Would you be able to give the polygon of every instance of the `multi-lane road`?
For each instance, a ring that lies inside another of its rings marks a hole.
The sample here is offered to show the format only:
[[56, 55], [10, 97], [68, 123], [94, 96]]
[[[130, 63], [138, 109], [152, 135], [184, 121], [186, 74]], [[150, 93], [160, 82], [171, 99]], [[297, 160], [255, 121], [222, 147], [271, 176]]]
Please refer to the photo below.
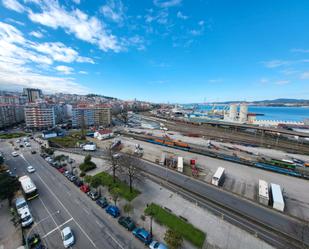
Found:
[[[1, 150], [5, 155], [7, 164], [12, 171], [15, 167], [18, 176], [27, 174], [26, 167], [31, 164], [37, 171], [30, 175], [37, 187], [39, 192], [39, 197], [30, 201], [29, 205], [35, 221], [31, 229], [26, 230], [26, 235], [30, 232], [36, 232], [40, 234], [47, 248], [64, 248], [60, 234], [61, 229], [69, 225], [73, 231], [76, 238], [76, 243], [72, 248], [86, 249], [99, 248], [105, 249], [109, 248], [114, 249], [145, 248], [143, 244], [136, 240], [131, 233], [127, 231], [122, 227], [118, 225], [117, 220], [110, 216], [94, 202], [78, 189], [74, 184], [70, 182], [54, 168], [50, 167], [48, 163], [37, 154], [30, 154], [30, 148], [24, 148], [18, 151], [19, 157], [12, 157], [11, 154], [13, 148], [8, 142], [1, 142]], [[39, 147], [32, 141], [32, 148]]]

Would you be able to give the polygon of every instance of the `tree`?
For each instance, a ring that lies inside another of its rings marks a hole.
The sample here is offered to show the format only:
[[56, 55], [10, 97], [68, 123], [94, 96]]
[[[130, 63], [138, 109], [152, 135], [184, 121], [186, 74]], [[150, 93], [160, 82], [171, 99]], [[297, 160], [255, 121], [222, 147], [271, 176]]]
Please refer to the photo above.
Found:
[[20, 188], [20, 183], [17, 178], [15, 178], [11, 177], [8, 173], [5, 172], [0, 174], [0, 198], [1, 200], [8, 199], [10, 205], [16, 191], [18, 191]]
[[172, 249], [176, 249], [181, 248], [183, 242], [183, 238], [182, 237], [177, 231], [170, 229], [168, 229], [165, 234], [164, 239], [168, 246], [168, 248]]
[[88, 183], [89, 185], [91, 182], [93, 177], [90, 175], [85, 175], [84, 178], [84, 182]]
[[0, 155], [0, 164], [1, 166], [4, 162], [4, 158], [3, 155]]
[[119, 164], [117, 162], [117, 158], [115, 154], [113, 153], [115, 152], [111, 147], [111, 146], [107, 147], [106, 146], [105, 152], [106, 150], [106, 155], [111, 164], [112, 173], [113, 177], [113, 183], [117, 182], [116, 181], [116, 174], [119, 169]]
[[119, 160], [119, 164], [121, 165], [122, 171], [124, 174], [124, 175], [128, 177], [129, 181], [130, 193], [134, 192], [133, 191], [133, 183], [137, 180], [141, 180], [141, 174], [140, 167], [141, 161], [135, 157], [130, 155], [122, 155], [120, 159]]
[[125, 213], [129, 215], [133, 210], [133, 206], [130, 202], [126, 204], [125, 204], [123, 208]]
[[86, 164], [90, 162], [91, 162], [92, 157], [90, 156], [92, 155], [87, 154], [89, 155], [86, 155], [84, 159], [84, 163]]
[[98, 189], [97, 188], [101, 185], [101, 181], [99, 177], [94, 176], [94, 178], [93, 176], [90, 183], [91, 187]]
[[117, 202], [120, 196], [120, 192], [121, 192], [119, 188], [117, 187], [113, 188], [112, 188], [110, 192], [111, 195], [115, 205], [116, 207], [117, 203]]

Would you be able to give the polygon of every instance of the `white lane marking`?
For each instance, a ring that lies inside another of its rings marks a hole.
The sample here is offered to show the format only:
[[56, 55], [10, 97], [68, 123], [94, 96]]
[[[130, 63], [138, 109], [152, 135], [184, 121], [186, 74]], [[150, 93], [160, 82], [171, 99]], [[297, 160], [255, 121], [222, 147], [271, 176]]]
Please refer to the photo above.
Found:
[[90, 214], [88, 210], [84, 207], [82, 207], [85, 212], [89, 215]]
[[37, 175], [42, 182], [54, 197], [60, 204], [69, 215], [70, 216], [72, 217], [74, 221], [80, 229], [88, 239], [95, 248], [97, 248], [97, 247], [93, 241], [80, 225], [72, 216], [68, 210], [55, 194], [53, 192], [41, 177], [38, 173]]
[[55, 220], [50, 212], [47, 208], [42, 199], [39, 197], [39, 199], [46, 210], [53, 221], [55, 223], [56, 227], [58, 226]]
[[97, 220], [95, 220], [95, 221], [100, 228], [103, 228], [103, 225]]
[[73, 220], [73, 217], [71, 217], [71, 218], [58, 226], [47, 233], [43, 236], [42, 237], [43, 239], [50, 235], [51, 233], [55, 232], [55, 231], [69, 222]]
[[116, 240], [106, 229], [105, 233], [110, 237], [111, 237], [114, 242], [122, 249], [124, 249], [124, 247], [117, 241], [119, 240]]

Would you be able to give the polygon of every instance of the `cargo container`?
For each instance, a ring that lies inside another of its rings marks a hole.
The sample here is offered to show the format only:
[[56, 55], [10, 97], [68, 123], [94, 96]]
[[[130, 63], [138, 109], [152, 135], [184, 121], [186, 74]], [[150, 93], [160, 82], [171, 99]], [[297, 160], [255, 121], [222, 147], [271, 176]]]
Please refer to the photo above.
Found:
[[183, 172], [183, 157], [178, 157], [177, 165], [177, 169], [179, 172]]
[[269, 204], [269, 190], [268, 183], [265, 181], [260, 179], [259, 182], [259, 202], [264, 205], [268, 206]]
[[164, 153], [162, 153], [161, 156], [159, 164], [161, 165], [165, 165], [166, 158], [166, 154]]
[[225, 175], [225, 169], [222, 167], [218, 167], [217, 171], [215, 173], [212, 178], [212, 182], [211, 183], [216, 186], [222, 186], [224, 181]]
[[277, 210], [283, 212], [285, 207], [285, 205], [281, 189], [280, 185], [276, 185], [278, 184], [271, 183], [271, 199], [272, 207]]

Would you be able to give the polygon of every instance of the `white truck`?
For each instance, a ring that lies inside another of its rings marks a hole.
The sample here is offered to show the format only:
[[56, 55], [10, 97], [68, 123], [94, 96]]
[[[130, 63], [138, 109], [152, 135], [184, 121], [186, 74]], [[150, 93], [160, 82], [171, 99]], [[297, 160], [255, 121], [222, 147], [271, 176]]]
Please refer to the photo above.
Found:
[[95, 151], [96, 149], [96, 144], [92, 143], [87, 143], [89, 144], [85, 144], [83, 147], [83, 150], [86, 151]]
[[218, 167], [217, 171], [215, 173], [212, 178], [212, 182], [211, 183], [216, 186], [219, 186], [223, 184], [225, 177], [225, 169], [222, 167]]
[[15, 202], [15, 206], [18, 214], [20, 215], [21, 221], [21, 225], [22, 227], [26, 227], [30, 226], [33, 222], [33, 218], [31, 214], [28, 206], [26, 200], [22, 197], [18, 197]]
[[271, 183], [271, 194], [272, 200], [271, 198], [273, 208], [279, 211], [283, 212], [285, 207], [285, 205], [281, 189], [280, 185], [274, 184], [275, 183]]

